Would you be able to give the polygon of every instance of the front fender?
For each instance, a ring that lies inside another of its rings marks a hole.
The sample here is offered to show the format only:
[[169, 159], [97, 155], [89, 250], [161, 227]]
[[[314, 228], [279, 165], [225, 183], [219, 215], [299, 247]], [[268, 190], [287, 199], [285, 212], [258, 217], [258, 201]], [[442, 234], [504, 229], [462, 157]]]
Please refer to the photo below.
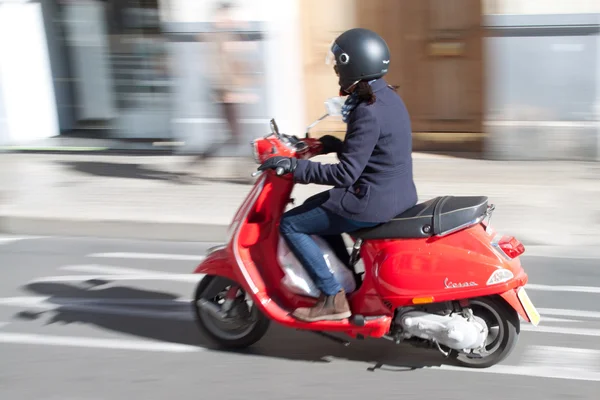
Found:
[[229, 257], [228, 248], [222, 248], [211, 253], [198, 265], [194, 271], [195, 274], [215, 275], [227, 278], [233, 281], [237, 281], [233, 267], [231, 258]]

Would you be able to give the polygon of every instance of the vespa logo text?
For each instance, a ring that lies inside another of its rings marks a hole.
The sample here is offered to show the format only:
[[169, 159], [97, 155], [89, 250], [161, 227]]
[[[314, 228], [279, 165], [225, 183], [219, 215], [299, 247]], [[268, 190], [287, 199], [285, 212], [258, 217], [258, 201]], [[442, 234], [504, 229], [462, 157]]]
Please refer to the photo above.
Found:
[[444, 284], [446, 289], [450, 289], [468, 287], [478, 286], [478, 284], [474, 282], [463, 282], [457, 283], [451, 282], [447, 277], [444, 281]]

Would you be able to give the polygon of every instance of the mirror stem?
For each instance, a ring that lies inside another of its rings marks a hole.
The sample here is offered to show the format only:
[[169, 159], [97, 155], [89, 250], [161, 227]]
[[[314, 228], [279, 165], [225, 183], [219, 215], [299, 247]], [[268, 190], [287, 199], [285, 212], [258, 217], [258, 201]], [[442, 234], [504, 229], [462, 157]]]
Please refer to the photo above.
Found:
[[305, 138], [308, 138], [310, 129], [317, 125], [320, 122], [330, 115], [327, 113], [326, 113], [307, 127], [306, 131]]

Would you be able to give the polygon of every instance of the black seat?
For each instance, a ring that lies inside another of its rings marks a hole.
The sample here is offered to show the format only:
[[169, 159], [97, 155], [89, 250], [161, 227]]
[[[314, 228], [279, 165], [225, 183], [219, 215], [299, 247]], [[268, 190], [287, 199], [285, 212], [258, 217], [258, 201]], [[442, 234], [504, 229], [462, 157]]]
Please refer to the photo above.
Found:
[[450, 233], [455, 230], [465, 227], [486, 214], [488, 207], [488, 198], [484, 196], [474, 197], [465, 197], [443, 196], [416, 205], [388, 222], [371, 228], [363, 229], [350, 233], [354, 238], [365, 240], [382, 239], [423, 238]]

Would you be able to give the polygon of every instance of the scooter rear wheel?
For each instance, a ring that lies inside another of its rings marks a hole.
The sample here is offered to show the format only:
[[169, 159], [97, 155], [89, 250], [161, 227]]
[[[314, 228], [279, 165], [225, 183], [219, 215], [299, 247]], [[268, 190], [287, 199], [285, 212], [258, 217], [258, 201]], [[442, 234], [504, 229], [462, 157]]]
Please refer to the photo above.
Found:
[[473, 368], [488, 368], [504, 360], [512, 351], [517, 343], [520, 330], [520, 321], [517, 312], [502, 299], [498, 297], [495, 296], [491, 297], [484, 297], [471, 300], [471, 308], [475, 316], [482, 318], [488, 326], [489, 332], [486, 347], [487, 352], [480, 357], [475, 357], [471, 355], [452, 350], [450, 356], [463, 366]]
[[[235, 283], [224, 278], [208, 275], [199, 282], [195, 293], [193, 305], [196, 321], [201, 331], [211, 340], [222, 347], [239, 349], [248, 347], [260, 340], [267, 331], [270, 325], [270, 320], [263, 315], [253, 302], [249, 301], [248, 297], [242, 287], [237, 288], [236, 298], [231, 307], [226, 313], [223, 309], [226, 294]], [[206, 306], [201, 306], [202, 302]]]

